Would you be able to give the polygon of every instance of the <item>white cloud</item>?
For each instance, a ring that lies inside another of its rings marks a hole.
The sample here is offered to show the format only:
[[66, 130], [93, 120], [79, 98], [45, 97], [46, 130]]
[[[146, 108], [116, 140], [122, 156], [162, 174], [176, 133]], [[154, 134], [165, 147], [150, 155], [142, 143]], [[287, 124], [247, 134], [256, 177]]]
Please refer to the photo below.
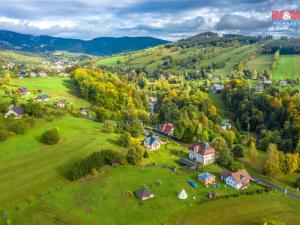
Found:
[[[153, 36], [173, 40], [181, 38], [205, 31], [213, 31], [217, 29], [220, 32], [232, 31], [244, 33], [271, 32], [276, 32], [275, 28], [268, 27], [272, 9], [278, 9], [288, 7], [295, 9], [300, 7], [298, 1], [294, 0], [234, 0], [230, 1], [226, 0], [213, 1], [201, 0], [126, 0], [119, 1], [105, 0], [69, 0], [65, 1], [57, 0], [52, 1], [48, 0], [41, 1], [37, 0], [2, 0], [0, 10], [0, 29], [6, 29], [24, 33], [28, 33], [37, 35], [41, 34], [88, 39], [100, 36]], [[243, 29], [243, 22], [247, 22], [247, 29]], [[230, 19], [230, 14], [234, 17]], [[293, 31], [288, 33], [293, 35]]]

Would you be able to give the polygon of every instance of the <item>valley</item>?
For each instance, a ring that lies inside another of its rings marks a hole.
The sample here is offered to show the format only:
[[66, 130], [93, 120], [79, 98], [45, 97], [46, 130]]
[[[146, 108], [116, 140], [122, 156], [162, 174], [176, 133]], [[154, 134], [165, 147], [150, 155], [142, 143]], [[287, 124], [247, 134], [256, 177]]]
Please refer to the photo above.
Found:
[[[135, 51], [106, 56], [99, 56], [59, 52], [48, 54], [0, 51], [0, 220], [0, 225], [44, 225], [64, 224], [69, 225], [108, 224], [183, 224], [228, 225], [242, 224], [261, 225], [274, 221], [279, 224], [292, 225], [300, 223], [299, 211], [300, 202], [252, 178], [258, 177], [300, 197], [300, 156], [300, 109], [299, 52], [286, 52], [284, 48], [278, 49], [278, 40], [238, 35], [220, 36], [214, 33], [204, 33], [180, 41]], [[136, 194], [140, 190], [154, 193], [142, 199]], [[209, 183], [200, 179], [203, 174], [211, 176], [215, 179]]]

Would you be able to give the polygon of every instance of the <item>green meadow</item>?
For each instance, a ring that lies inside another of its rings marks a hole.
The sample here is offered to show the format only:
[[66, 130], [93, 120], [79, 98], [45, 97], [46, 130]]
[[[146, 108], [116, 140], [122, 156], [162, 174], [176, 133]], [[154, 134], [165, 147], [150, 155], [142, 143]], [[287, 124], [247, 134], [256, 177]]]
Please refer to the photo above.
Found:
[[[223, 185], [217, 188], [211, 187], [207, 188], [201, 185], [196, 190], [187, 183], [188, 178], [196, 179], [196, 173], [181, 173], [158, 167], [142, 167], [122, 166], [117, 168], [106, 167], [99, 176], [84, 181], [74, 182], [43, 196], [40, 200], [23, 206], [21, 210], [12, 217], [12, 221], [18, 225], [58, 224], [57, 220], [66, 222], [60, 224], [78, 225], [83, 224], [105, 225], [138, 224], [150, 225], [159, 224], [184, 224], [191, 225], [196, 224], [215, 225], [233, 225], [237, 224], [250, 225], [261, 225], [265, 219], [277, 219], [291, 225], [297, 224], [300, 220], [298, 214], [300, 203], [275, 192], [259, 195], [246, 196], [234, 198], [206, 201], [208, 191], [215, 191], [221, 195], [238, 192]], [[128, 194], [134, 192], [144, 186], [151, 188], [155, 195], [153, 199], [142, 202], [135, 197]], [[186, 200], [180, 200], [176, 195], [184, 188], [189, 196]], [[247, 190], [259, 188], [252, 184]]]
[[277, 66], [273, 72], [273, 76], [272, 76], [274, 80], [296, 79], [299, 78], [300, 78], [300, 55], [281, 55], [279, 59], [279, 62]]
[[262, 73], [265, 69], [269, 69], [270, 70], [272, 65], [273, 57], [272, 55], [259, 55], [254, 59], [249, 62], [248, 63], [246, 67], [247, 69], [251, 70], [255, 70], [259, 73]]
[[[75, 87], [70, 78], [50, 77], [36, 77], [38, 78], [33, 78], [13, 79], [12, 84], [21, 87], [25, 87], [29, 89], [29, 91], [35, 91], [40, 90], [43, 94], [48, 94], [50, 98], [50, 102], [56, 101], [63, 98], [72, 103], [77, 107], [87, 107], [91, 104], [79, 97], [79, 90]], [[38, 94], [32, 95], [27, 95], [22, 98], [29, 99], [34, 97]]]
[[[39, 194], [45, 192], [59, 184], [66, 181], [63, 175], [66, 169], [75, 161], [84, 157], [93, 152], [105, 149], [111, 149], [123, 152], [125, 150], [117, 145], [117, 140], [118, 136], [114, 134], [101, 133], [101, 124], [82, 118], [78, 118], [70, 116], [65, 117], [49, 122], [41, 120], [37, 121], [33, 128], [28, 129], [25, 134], [12, 137], [5, 141], [0, 143], [0, 199], [0, 208], [2, 209], [14, 207], [29, 198], [33, 198]], [[38, 141], [39, 136], [45, 131], [53, 127], [57, 127], [61, 130], [62, 139], [59, 143], [53, 146], [46, 146]]]

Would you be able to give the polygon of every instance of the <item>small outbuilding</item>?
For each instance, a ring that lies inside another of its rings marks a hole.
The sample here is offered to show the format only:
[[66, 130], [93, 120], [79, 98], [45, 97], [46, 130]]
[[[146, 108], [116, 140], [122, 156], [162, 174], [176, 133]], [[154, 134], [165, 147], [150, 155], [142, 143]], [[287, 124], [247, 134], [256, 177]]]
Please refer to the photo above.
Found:
[[154, 193], [148, 188], [144, 188], [142, 189], [137, 191], [136, 194], [137, 197], [144, 201], [145, 200], [146, 200], [150, 199], [154, 197]]
[[198, 181], [206, 185], [209, 185], [215, 183], [216, 177], [210, 173], [206, 172], [206, 173], [199, 174], [198, 177]]

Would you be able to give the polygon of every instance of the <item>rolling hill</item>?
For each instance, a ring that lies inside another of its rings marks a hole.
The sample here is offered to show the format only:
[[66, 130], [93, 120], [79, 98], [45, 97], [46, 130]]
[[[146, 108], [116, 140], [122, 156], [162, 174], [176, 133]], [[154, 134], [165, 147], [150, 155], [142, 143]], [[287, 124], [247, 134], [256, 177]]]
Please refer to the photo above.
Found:
[[168, 43], [168, 41], [150, 37], [121, 37], [117, 38], [113, 37], [101, 37], [90, 40], [85, 40], [65, 38], [47, 36], [43, 35], [39, 36], [28, 35], [9, 31], [1, 30], [0, 33], [0, 49], [15, 50], [38, 53], [44, 53], [56, 51], [66, 51], [82, 53], [94, 55], [109, 55], [124, 52], [134, 51], [143, 49], [159, 45]]

